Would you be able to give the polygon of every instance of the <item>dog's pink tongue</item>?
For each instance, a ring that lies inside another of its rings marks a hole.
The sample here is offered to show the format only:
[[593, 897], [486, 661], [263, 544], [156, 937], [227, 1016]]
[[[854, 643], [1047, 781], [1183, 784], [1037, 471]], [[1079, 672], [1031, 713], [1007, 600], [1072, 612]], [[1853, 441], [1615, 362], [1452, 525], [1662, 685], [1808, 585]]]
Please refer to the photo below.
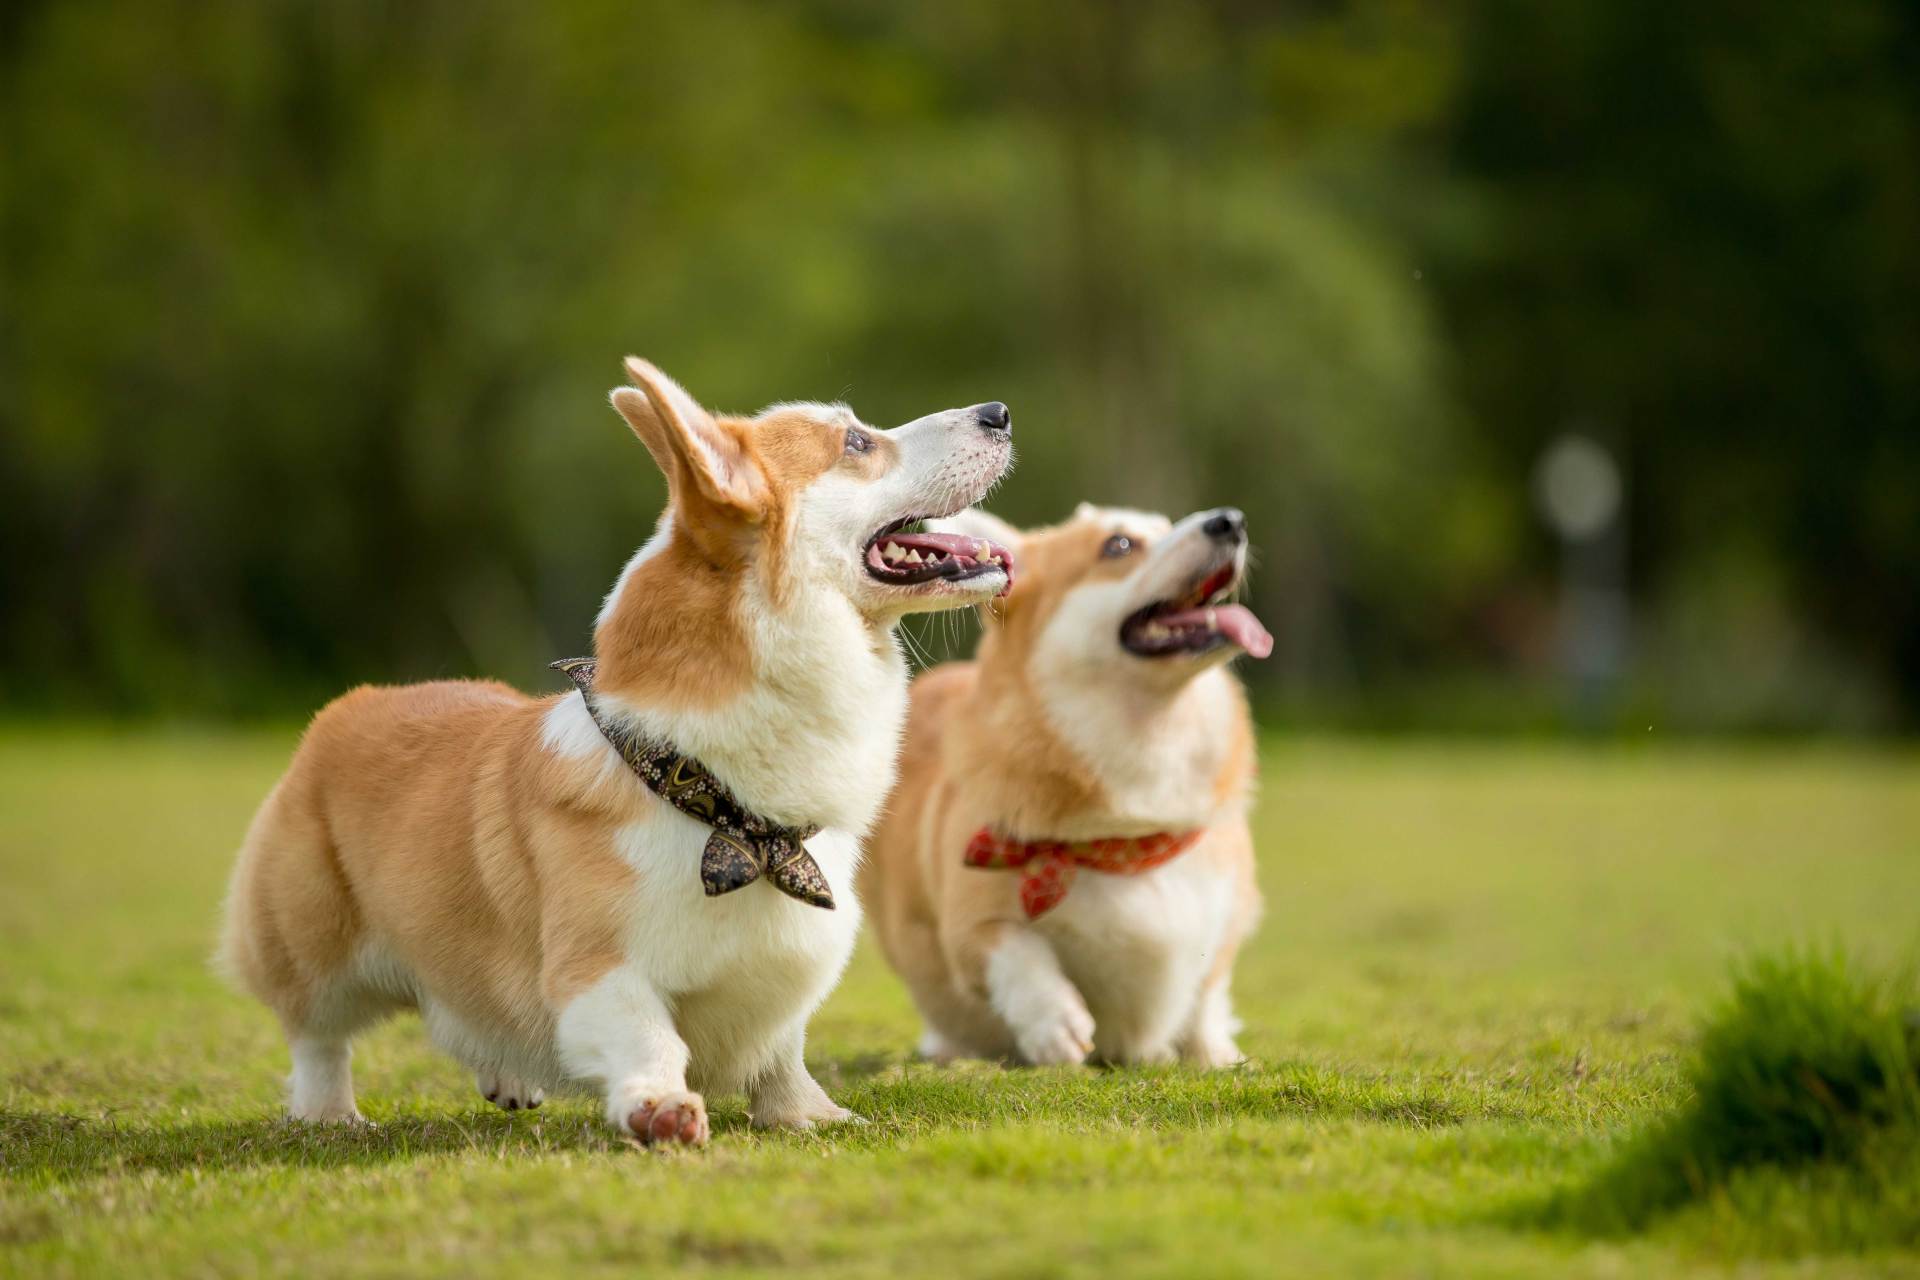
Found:
[[981, 539], [957, 534], [924, 532], [894, 534], [882, 539], [882, 543], [895, 543], [906, 549], [941, 554], [977, 558], [980, 548], [984, 545]]
[[929, 552], [979, 561], [989, 554], [998, 560], [1006, 581], [998, 594], [1003, 596], [1011, 592], [1015, 571], [1015, 562], [1008, 549], [995, 543], [965, 535], [933, 532], [895, 534], [879, 540], [874, 548], [877, 555], [887, 544], [898, 544], [903, 550], [916, 551], [924, 555]]
[[1162, 616], [1156, 620], [1168, 627], [1191, 626], [1210, 626], [1254, 658], [1263, 659], [1270, 655], [1274, 642], [1270, 634], [1248, 608], [1237, 603], [1188, 610]]

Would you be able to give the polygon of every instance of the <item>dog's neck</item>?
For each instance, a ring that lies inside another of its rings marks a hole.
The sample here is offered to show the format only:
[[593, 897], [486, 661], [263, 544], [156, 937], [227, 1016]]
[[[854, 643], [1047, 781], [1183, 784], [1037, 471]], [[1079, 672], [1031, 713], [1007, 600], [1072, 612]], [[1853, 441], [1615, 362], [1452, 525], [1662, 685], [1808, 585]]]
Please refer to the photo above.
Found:
[[[719, 777], [743, 804], [772, 821], [789, 825], [812, 824], [865, 834], [893, 785], [899, 736], [906, 710], [907, 668], [892, 627], [875, 625], [830, 587], [793, 591], [778, 608], [752, 574], [744, 574], [711, 600], [680, 589], [672, 576], [686, 571], [655, 546], [671, 532], [664, 528], [624, 572], [595, 630], [602, 712], [622, 717], [636, 732], [671, 743]], [[668, 599], [689, 613], [662, 618]]]
[[1202, 828], [1244, 811], [1251, 776], [1252, 748], [1244, 693], [1224, 667], [1207, 671], [1175, 689], [1138, 687], [1110, 672], [1089, 672], [1086, 677], [1001, 668], [983, 670], [980, 698], [972, 711], [989, 729], [989, 737], [962, 735], [984, 759], [959, 761], [959, 767], [975, 777], [988, 770], [991, 804], [1003, 832], [1028, 838], [1095, 839]]

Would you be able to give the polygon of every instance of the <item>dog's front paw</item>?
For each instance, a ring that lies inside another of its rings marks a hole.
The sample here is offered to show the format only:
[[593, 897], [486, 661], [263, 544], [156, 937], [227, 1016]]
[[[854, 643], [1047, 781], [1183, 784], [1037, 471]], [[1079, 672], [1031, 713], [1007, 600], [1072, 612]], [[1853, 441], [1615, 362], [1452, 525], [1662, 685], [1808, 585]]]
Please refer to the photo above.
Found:
[[756, 1110], [750, 1118], [755, 1128], [774, 1128], [803, 1130], [822, 1125], [845, 1124], [866, 1124], [864, 1118], [823, 1098], [818, 1106], [764, 1114]]
[[1195, 1065], [1209, 1069], [1220, 1069], [1243, 1065], [1247, 1060], [1231, 1037], [1203, 1040], [1183, 1047], [1182, 1054], [1183, 1059]]
[[1037, 1066], [1083, 1063], [1093, 1048], [1094, 1023], [1090, 1013], [1077, 1001], [1063, 1004], [1016, 1029], [1016, 1041], [1022, 1060]]
[[657, 1097], [644, 1099], [625, 1114], [620, 1123], [624, 1131], [646, 1146], [669, 1145], [700, 1146], [709, 1140], [709, 1123], [703, 1099], [700, 1095], [688, 1092], [668, 1092]]
[[809, 1129], [819, 1125], [861, 1122], [852, 1112], [836, 1104], [820, 1085], [802, 1067], [794, 1066], [789, 1069], [776, 1071], [756, 1082], [750, 1093], [749, 1116], [755, 1128]]
[[485, 1099], [503, 1110], [512, 1111], [538, 1108], [545, 1099], [544, 1091], [518, 1078], [495, 1072], [481, 1072], [476, 1075], [476, 1085]]

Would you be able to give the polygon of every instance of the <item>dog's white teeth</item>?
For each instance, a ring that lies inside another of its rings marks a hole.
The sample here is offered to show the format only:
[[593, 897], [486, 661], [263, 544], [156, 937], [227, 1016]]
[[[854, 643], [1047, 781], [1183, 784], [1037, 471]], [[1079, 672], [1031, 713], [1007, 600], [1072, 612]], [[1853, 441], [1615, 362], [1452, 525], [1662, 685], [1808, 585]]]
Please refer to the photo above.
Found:
[[922, 557], [917, 550], [910, 550], [905, 553], [905, 562], [912, 564], [919, 564], [923, 563]]
[[1212, 608], [1208, 608], [1206, 612], [1206, 625], [1209, 630], [1217, 630], [1216, 610]]
[[984, 541], [979, 541], [976, 548], [976, 559], [985, 562], [992, 562], [996, 560], [991, 544]]
[[891, 562], [897, 562], [905, 558], [905, 552], [897, 543], [888, 543], [883, 550], [882, 554], [884, 559]]

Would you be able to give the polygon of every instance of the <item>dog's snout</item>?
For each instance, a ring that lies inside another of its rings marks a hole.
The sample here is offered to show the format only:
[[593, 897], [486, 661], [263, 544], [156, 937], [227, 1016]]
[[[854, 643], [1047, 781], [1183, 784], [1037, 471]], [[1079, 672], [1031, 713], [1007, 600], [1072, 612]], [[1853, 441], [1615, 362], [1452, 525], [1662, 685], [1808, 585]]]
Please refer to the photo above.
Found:
[[1218, 508], [1208, 516], [1202, 526], [1204, 532], [1215, 540], [1236, 544], [1246, 541], [1246, 523], [1244, 514], [1239, 508]]
[[1011, 418], [1010, 411], [1005, 403], [994, 401], [975, 406], [973, 412], [977, 421], [989, 431], [1011, 434]]

